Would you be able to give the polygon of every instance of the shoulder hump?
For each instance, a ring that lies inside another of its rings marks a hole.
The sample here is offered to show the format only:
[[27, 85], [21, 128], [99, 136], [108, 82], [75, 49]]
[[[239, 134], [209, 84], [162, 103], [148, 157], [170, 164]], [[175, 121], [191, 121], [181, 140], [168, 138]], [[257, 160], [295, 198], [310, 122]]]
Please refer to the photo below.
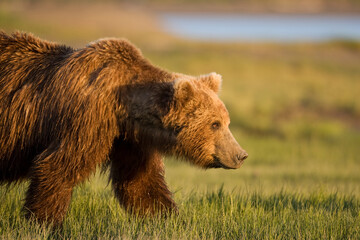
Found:
[[101, 39], [91, 43], [86, 47], [92, 48], [97, 52], [103, 56], [111, 59], [118, 60], [126, 62], [135, 62], [143, 60], [143, 56], [140, 50], [127, 40], [125, 39], [105, 38], [107, 39]]

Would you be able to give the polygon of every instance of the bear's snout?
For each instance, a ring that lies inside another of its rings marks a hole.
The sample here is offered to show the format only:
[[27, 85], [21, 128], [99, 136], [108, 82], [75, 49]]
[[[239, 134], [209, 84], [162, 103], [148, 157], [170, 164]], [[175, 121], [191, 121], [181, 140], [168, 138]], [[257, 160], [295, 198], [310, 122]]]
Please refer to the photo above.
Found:
[[223, 132], [223, 134], [219, 139], [215, 147], [214, 161], [208, 166], [213, 167], [219, 167], [227, 169], [235, 169], [240, 168], [244, 161], [248, 156], [248, 154], [237, 142], [229, 130]]
[[248, 156], [247, 152], [244, 151], [236, 155], [236, 159], [239, 161], [244, 161]]

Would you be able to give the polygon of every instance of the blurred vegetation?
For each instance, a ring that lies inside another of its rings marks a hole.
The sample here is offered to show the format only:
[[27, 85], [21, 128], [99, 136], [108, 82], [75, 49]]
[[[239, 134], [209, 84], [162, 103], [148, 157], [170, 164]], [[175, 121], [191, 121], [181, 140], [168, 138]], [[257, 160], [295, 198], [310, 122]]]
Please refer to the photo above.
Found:
[[335, 137], [360, 128], [360, 103], [358, 95], [360, 70], [360, 54], [359, 43], [346, 44], [337, 42], [320, 44], [290, 44], [286, 45], [266, 44], [216, 44], [194, 43], [187, 45], [180, 44], [163, 52], [158, 50], [147, 53], [154, 62], [174, 71], [178, 71], [193, 74], [200, 74], [215, 70], [222, 74], [224, 79], [223, 88], [221, 96], [227, 106], [232, 117], [232, 127], [238, 127], [251, 134], [264, 135], [287, 138], [310, 137]]
[[[144, 55], [157, 65], [172, 71], [195, 75], [216, 71], [223, 76], [223, 84], [220, 96], [227, 106], [231, 116], [231, 129], [239, 142], [250, 154], [242, 168], [236, 171], [216, 170], [204, 171], [172, 158], [166, 160], [166, 178], [180, 209], [180, 215], [165, 221], [157, 219], [134, 219], [121, 210], [114, 198], [105, 176], [96, 176], [76, 189], [69, 214], [65, 222], [63, 237], [77, 239], [100, 238], [183, 238], [235, 239], [334, 238], [359, 239], [360, 165], [360, 42], [340, 40], [319, 43], [215, 43], [193, 42], [171, 36], [162, 31], [161, 23], [154, 12], [120, 3], [115, 4], [110, 0], [104, 5], [95, 0], [87, 3], [86, 8], [80, 1], [76, 4], [63, 4], [35, 1], [41, 5], [17, 0], [0, 2], [0, 27], [9, 33], [16, 30], [31, 32], [43, 38], [77, 47], [81, 47], [94, 40], [105, 37], [125, 37], [141, 48]], [[26, 222], [22, 217], [21, 209], [26, 183], [9, 188], [0, 187], [0, 239], [44, 239], [52, 236], [49, 229], [43, 226]], [[350, 2], [338, 0], [333, 2]]]
[[180, 10], [184, 11], [212, 11], [214, 12], [223, 11], [251, 13], [327, 13], [331, 12], [340, 13], [356, 13], [360, 12], [360, 1], [356, 0], [330, 0], [304, 0], [300, 1], [292, 0], [153, 0], [144, 0], [128, 1], [124, 0], [124, 2], [140, 3], [158, 9], [171, 10], [176, 11]]
[[356, 0], [304, 0], [300, 1], [290, 0], [2, 0], [4, 3], [15, 2], [23, 4], [47, 4], [50, 2], [58, 4], [82, 4], [87, 6], [90, 4], [123, 4], [146, 8], [150, 8], [154, 10], [189, 11], [212, 11], [216, 12], [221, 11], [232, 11], [250, 13], [266, 12], [267, 13], [275, 12], [280, 13], [327, 13], [331, 12], [342, 13], [356, 13], [360, 12], [360, 1]]

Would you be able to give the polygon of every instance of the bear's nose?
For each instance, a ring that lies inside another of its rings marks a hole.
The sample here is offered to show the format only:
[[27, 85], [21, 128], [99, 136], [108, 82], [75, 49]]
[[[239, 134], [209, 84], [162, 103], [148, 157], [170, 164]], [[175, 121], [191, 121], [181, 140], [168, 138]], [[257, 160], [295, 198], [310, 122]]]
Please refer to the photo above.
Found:
[[236, 156], [239, 161], [241, 160], [245, 160], [248, 156], [248, 155], [245, 151], [244, 153], [238, 154]]

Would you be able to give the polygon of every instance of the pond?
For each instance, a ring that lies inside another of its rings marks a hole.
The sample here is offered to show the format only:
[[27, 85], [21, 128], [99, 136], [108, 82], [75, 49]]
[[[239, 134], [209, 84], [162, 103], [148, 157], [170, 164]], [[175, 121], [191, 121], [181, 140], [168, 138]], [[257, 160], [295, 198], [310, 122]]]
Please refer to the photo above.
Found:
[[335, 39], [345, 39], [360, 40], [360, 15], [260, 15], [238, 14], [206, 14], [184, 13], [169, 13], [159, 15], [165, 31], [178, 36], [190, 39], [213, 41], [269, 41], [278, 42], [323, 41]]

